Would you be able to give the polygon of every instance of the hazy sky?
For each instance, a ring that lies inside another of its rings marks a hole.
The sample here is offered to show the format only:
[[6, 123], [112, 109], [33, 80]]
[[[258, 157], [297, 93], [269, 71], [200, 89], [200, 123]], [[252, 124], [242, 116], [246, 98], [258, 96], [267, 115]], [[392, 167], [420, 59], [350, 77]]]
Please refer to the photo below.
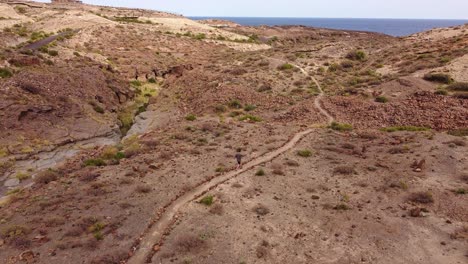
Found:
[[[265, 17], [326, 17], [334, 18], [338, 17], [351, 18], [413, 18], [452, 19], [468, 19], [468, 0], [84, 0], [85, 3], [103, 5], [147, 8], [156, 10], [169, 11], [188, 16], [242, 16]], [[50, 2], [46, 0], [38, 0], [41, 2]]]

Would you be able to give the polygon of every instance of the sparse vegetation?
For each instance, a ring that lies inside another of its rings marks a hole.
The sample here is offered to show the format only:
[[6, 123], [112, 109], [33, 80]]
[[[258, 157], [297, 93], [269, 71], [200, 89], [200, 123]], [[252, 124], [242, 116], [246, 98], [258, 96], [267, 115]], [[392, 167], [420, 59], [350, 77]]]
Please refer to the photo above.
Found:
[[453, 83], [454, 80], [453, 79], [450, 75], [442, 73], [429, 73], [424, 76], [424, 80], [426, 80], [432, 82], [442, 83], [445, 84], [449, 84]]
[[259, 117], [255, 116], [247, 114], [248, 115], [244, 115], [240, 117], [239, 116], [239, 121], [247, 121], [256, 122], [260, 122], [263, 120]]
[[396, 126], [394, 127], [390, 127], [382, 128], [381, 131], [385, 132], [389, 132], [406, 131], [416, 132], [419, 131], [427, 131], [431, 129], [425, 127], [409, 126]]
[[464, 137], [468, 136], [468, 128], [462, 128], [458, 129], [455, 129], [448, 131], [448, 134], [454, 136]]
[[357, 173], [354, 167], [352, 166], [338, 166], [340, 167], [336, 167], [333, 171], [335, 174], [348, 175], [356, 174]]
[[0, 78], [8, 78], [13, 76], [13, 74], [10, 69], [6, 68], [0, 68]]
[[241, 109], [242, 107], [242, 103], [241, 105], [240, 101], [236, 100], [233, 100], [229, 102], [229, 107], [236, 109]]
[[39, 173], [34, 179], [37, 184], [41, 184], [45, 185], [57, 180], [60, 178], [60, 174], [58, 172], [51, 169], [49, 169]]
[[253, 208], [253, 210], [254, 212], [261, 216], [264, 216], [270, 213], [270, 210], [265, 206], [261, 204], [258, 205]]
[[188, 115], [184, 118], [189, 121], [195, 121], [197, 119], [195, 115], [191, 114]]
[[259, 168], [255, 174], [257, 176], [264, 176], [266, 174], [264, 170], [261, 168], [260, 169]]
[[347, 59], [357, 61], [365, 61], [367, 57], [366, 53], [364, 51], [360, 50], [357, 50], [349, 52], [346, 56]]
[[343, 124], [335, 122], [332, 122], [332, 124], [330, 126], [331, 129], [338, 131], [351, 131], [353, 129], [352, 125], [348, 124]]
[[451, 85], [447, 86], [447, 89], [453, 91], [468, 92], [468, 83], [458, 82], [457, 83], [449, 84]]
[[286, 63], [284, 64], [283, 64], [279, 66], [278, 65], [278, 70], [282, 70], [282, 71], [286, 70], [290, 70], [294, 68], [294, 66], [292, 64]]
[[206, 205], [206, 206], [210, 206], [212, 205], [214, 201], [214, 197], [211, 195], [210, 195], [203, 197], [200, 201], [200, 203]]
[[84, 166], [91, 166], [98, 167], [105, 166], [107, 165], [105, 161], [102, 159], [99, 158], [95, 159], [88, 159], [83, 162]]
[[298, 152], [297, 150], [297, 155], [301, 157], [311, 157], [312, 153], [312, 151], [308, 150], [299, 150]]
[[244, 111], [248, 112], [251, 111], [255, 110], [257, 107], [256, 105], [252, 105], [248, 104], [249, 105], [244, 106]]
[[388, 98], [387, 98], [383, 96], [379, 96], [375, 98], [375, 102], [382, 103], [386, 103], [388, 102]]
[[431, 193], [427, 192], [418, 192], [410, 195], [408, 199], [410, 199], [408, 200], [415, 203], [426, 204], [430, 204], [434, 202], [434, 199]]

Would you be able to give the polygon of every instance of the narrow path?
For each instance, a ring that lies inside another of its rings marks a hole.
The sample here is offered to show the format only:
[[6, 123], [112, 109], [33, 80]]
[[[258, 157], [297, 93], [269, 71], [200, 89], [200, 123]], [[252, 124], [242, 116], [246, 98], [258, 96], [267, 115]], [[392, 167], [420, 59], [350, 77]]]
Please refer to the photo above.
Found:
[[[141, 239], [139, 246], [135, 250], [134, 255], [126, 262], [129, 264], [151, 263], [151, 259], [156, 251], [162, 244], [166, 235], [167, 235], [175, 221], [177, 220], [179, 211], [181, 207], [193, 201], [219, 185], [263, 163], [268, 162], [294, 147], [303, 137], [311, 133], [315, 129], [307, 129], [307, 130], [297, 133], [283, 146], [271, 152], [265, 154], [245, 164], [242, 169], [231, 171], [219, 177], [214, 178], [207, 182], [196, 187], [178, 198], [167, 207], [162, 212], [158, 213], [159, 218], [155, 223]], [[321, 106], [320, 101], [323, 96], [323, 91], [317, 80], [298, 65], [293, 65], [301, 70], [304, 75], [310, 76], [317, 86], [320, 92], [319, 96], [315, 98], [315, 105], [323, 115], [327, 117], [329, 123], [333, 122], [334, 118], [324, 109]], [[272, 58], [270, 59], [281, 61], [281, 60]]]
[[[22, 50], [36, 50], [51, 43], [61, 37], [63, 37], [71, 33], [67, 31], [66, 32], [58, 33], [60, 34], [50, 36], [32, 43], [27, 45], [22, 48]], [[72, 33], [76, 33], [80, 31], [78, 30], [73, 30]]]

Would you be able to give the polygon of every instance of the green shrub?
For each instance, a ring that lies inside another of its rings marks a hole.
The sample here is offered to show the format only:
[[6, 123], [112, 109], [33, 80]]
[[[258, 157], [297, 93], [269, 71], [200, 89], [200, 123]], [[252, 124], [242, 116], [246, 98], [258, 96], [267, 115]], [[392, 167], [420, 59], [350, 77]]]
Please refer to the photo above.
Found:
[[468, 83], [458, 82], [456, 83], [454, 83], [448, 86], [447, 89], [450, 90], [455, 91], [468, 92]]
[[247, 112], [255, 110], [257, 107], [256, 105], [249, 105], [251, 104], [247, 105], [244, 107], [244, 111], [248, 111]]
[[213, 196], [209, 195], [204, 197], [200, 200], [200, 204], [201, 203], [205, 205], [210, 206], [213, 204], [214, 198]]
[[291, 64], [287, 63], [283, 64], [279, 66], [278, 65], [278, 70], [290, 70], [294, 68], [295, 67]]
[[14, 75], [13, 74], [13, 73], [7, 68], [0, 68], [0, 78], [8, 78]]
[[51, 50], [49, 49], [47, 53], [51, 56], [58, 56], [59, 52], [58, 54], [58, 51], [54, 50]]
[[459, 195], [463, 195], [468, 194], [468, 190], [467, 190], [463, 188], [458, 188], [460, 189], [456, 189], [454, 192]]
[[310, 157], [312, 154], [313, 153], [309, 150], [299, 150], [298, 152], [297, 150], [297, 155], [301, 157]]
[[330, 126], [331, 129], [338, 131], [351, 131], [353, 129], [352, 125], [348, 124], [341, 124], [336, 122], [332, 122], [332, 124]]
[[387, 103], [388, 101], [389, 100], [385, 97], [383, 96], [379, 96], [375, 98], [375, 102], [382, 103]]
[[31, 176], [27, 173], [21, 172], [16, 174], [16, 178], [21, 181], [23, 181], [29, 179]]
[[424, 80], [426, 80], [432, 82], [436, 82], [440, 83], [449, 84], [453, 83], [453, 79], [450, 75], [442, 73], [429, 73], [423, 76]]
[[228, 105], [229, 105], [229, 107], [237, 109], [241, 109], [242, 107], [242, 103], [241, 105], [240, 101], [236, 100], [231, 100], [233, 101], [230, 101]]
[[125, 158], [126, 156], [124, 152], [117, 152], [114, 157], [116, 160], [120, 160]]
[[106, 162], [104, 160], [100, 159], [88, 159], [84, 161], [84, 165], [87, 166], [93, 166], [98, 167], [107, 165], [106, 164]]
[[133, 87], [138, 87], [142, 86], [142, 83], [140, 81], [136, 80], [132, 80], [131, 82], [130, 80], [130, 85], [135, 86]]
[[258, 176], [264, 176], [265, 174], [265, 172], [262, 168], [258, 170], [255, 175]]
[[195, 121], [197, 119], [195, 115], [191, 114], [188, 115], [184, 118], [189, 121]]
[[98, 113], [103, 114], [105, 111], [102, 107], [96, 104], [94, 105], [93, 106], [94, 111], [96, 111]]
[[341, 65], [335, 64], [337, 63], [331, 63], [333, 64], [329, 65], [328, 70], [330, 72], [335, 72], [340, 69], [341, 69]]
[[148, 81], [150, 83], [156, 83], [156, 79], [154, 78], [149, 78]]
[[81, 57], [81, 54], [79, 52], [76, 51], [72, 53], [77, 57]]
[[358, 61], [363, 61], [365, 60], [367, 56], [365, 52], [361, 50], [357, 50], [349, 52], [346, 56], [347, 59]]
[[406, 131], [410, 131], [414, 132], [419, 131], [426, 131], [430, 130], [430, 128], [413, 126], [396, 126], [394, 127], [390, 127], [382, 128], [381, 131], [385, 132], [389, 132]]
[[245, 121], [247, 120], [253, 122], [261, 122], [262, 120], [261, 118], [256, 116], [250, 115], [244, 115], [238, 119], [240, 120], [238, 121]]
[[206, 38], [206, 34], [202, 33], [200, 33], [196, 35], [192, 38], [199, 40], [207, 39]]

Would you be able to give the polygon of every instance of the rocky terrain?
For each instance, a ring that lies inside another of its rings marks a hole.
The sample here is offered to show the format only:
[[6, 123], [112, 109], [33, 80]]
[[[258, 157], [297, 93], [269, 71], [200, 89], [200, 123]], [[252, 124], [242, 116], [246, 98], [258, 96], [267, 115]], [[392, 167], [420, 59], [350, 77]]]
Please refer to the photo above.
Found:
[[[468, 25], [434, 30], [400, 38], [375, 33], [300, 27], [247, 27], [226, 21], [213, 20], [196, 22], [177, 15], [156, 11], [95, 6], [3, 1], [0, 5], [0, 263], [410, 263], [465, 263], [468, 259], [468, 158], [467, 154], [468, 116]], [[235, 153], [242, 153], [243, 166], [236, 169]]]

